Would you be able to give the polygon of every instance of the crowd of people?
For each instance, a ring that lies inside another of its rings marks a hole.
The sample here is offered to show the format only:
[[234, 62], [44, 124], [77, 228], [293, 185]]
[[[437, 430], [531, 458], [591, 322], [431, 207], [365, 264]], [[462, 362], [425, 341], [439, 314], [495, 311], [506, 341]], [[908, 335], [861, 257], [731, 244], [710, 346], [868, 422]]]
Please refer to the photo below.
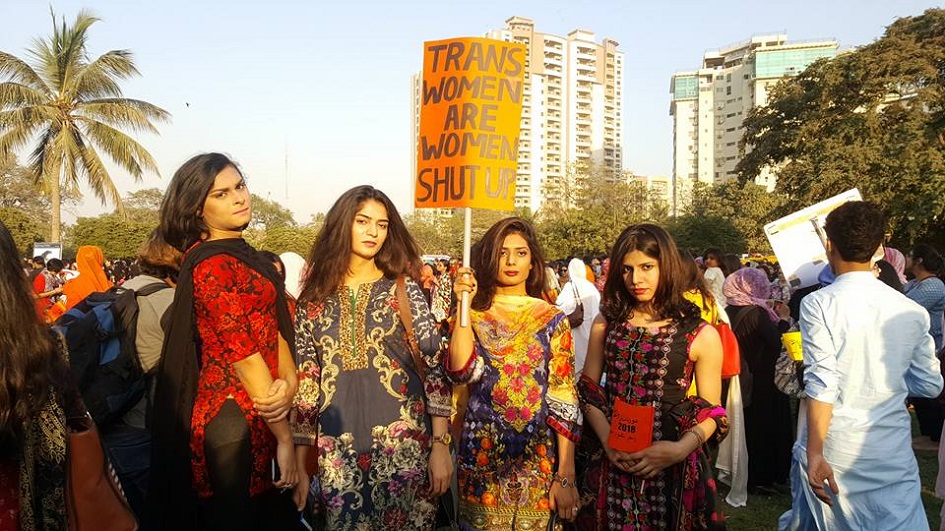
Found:
[[[716, 248], [692, 253], [656, 224], [628, 225], [605, 255], [546, 262], [533, 226], [515, 216], [495, 223], [473, 247], [470, 268], [441, 257], [427, 263], [388, 195], [368, 185], [346, 191], [332, 206], [307, 258], [258, 252], [241, 237], [253, 214], [247, 182], [234, 161], [209, 152], [190, 159], [174, 173], [160, 210], [160, 223], [135, 259], [107, 263], [98, 247], [79, 247], [74, 265], [38, 257], [24, 264], [6, 228], [0, 225], [0, 434], [0, 529], [66, 529], [64, 452], [65, 420], [84, 408], [62, 342], [48, 325], [90, 294], [118, 285], [136, 291], [158, 283], [172, 287], [140, 297], [135, 346], [150, 389], [118, 421], [100, 428], [109, 456], [142, 529], [299, 529], [303, 521], [330, 530], [458, 528], [464, 530], [557, 529], [725, 529], [725, 519], [716, 481], [720, 442], [747, 456], [746, 471], [727, 477], [754, 493], [791, 492], [792, 506], [778, 522], [782, 529], [926, 529], [906, 403], [914, 407], [923, 436], [937, 443], [943, 431], [942, 380], [937, 354], [941, 349], [945, 308], [944, 259], [930, 246], [918, 245], [907, 255], [883, 245], [885, 220], [876, 205], [857, 201], [841, 206], [826, 218], [828, 264], [815, 285], [793, 290], [774, 263], [741, 260]], [[794, 419], [790, 398], [775, 382], [784, 333], [799, 330], [803, 338], [802, 395]], [[726, 373], [725, 329], [733, 332], [741, 359], [738, 377]], [[625, 448], [617, 440], [637, 430], [651, 434], [641, 447]], [[464, 317], [457, 302], [467, 295], [471, 306]]]

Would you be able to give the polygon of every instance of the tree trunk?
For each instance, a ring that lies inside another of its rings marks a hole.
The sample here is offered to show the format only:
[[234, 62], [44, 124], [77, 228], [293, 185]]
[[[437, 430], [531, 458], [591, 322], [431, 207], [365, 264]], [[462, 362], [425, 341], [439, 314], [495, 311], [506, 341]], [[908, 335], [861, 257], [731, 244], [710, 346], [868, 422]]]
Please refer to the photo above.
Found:
[[60, 233], [61, 225], [61, 193], [59, 176], [58, 175], [49, 180], [50, 190], [51, 211], [50, 238], [50, 242], [55, 243], [61, 243], [61, 237]]

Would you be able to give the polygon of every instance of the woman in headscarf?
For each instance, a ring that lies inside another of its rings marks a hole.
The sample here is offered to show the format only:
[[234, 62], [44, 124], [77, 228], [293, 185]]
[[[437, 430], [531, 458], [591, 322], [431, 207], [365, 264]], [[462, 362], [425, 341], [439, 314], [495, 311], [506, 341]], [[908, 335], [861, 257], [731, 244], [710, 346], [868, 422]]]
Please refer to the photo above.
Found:
[[435, 275], [432, 266], [428, 264], [424, 264], [421, 269], [420, 285], [427, 303], [428, 308], [430, 306], [432, 298], [435, 282]]
[[584, 316], [582, 323], [576, 327], [572, 328], [572, 336], [574, 344], [575, 364], [575, 374], [579, 374], [583, 368], [592, 324], [600, 310], [600, 294], [593, 283], [586, 278], [586, 266], [580, 259], [574, 258], [568, 263], [568, 269], [570, 280], [563, 287], [555, 302], [556, 306], [568, 315], [575, 311], [579, 303], [583, 306]]
[[78, 248], [76, 260], [78, 276], [67, 282], [63, 287], [63, 293], [66, 298], [65, 302], [67, 310], [79, 303], [91, 293], [104, 291], [112, 287], [113, 283], [107, 279], [104, 269], [104, 257], [101, 249], [95, 246], [83, 246]]
[[725, 281], [722, 288], [728, 303], [726, 311], [739, 344], [739, 350], [752, 376], [750, 395], [745, 397], [745, 427], [748, 452], [748, 489], [765, 491], [777, 484], [786, 484], [791, 461], [791, 449], [793, 442], [790, 406], [788, 397], [777, 389], [774, 382], [775, 364], [781, 351], [781, 336], [789, 327], [787, 306], [777, 302], [771, 309], [767, 298], [770, 294], [770, 285], [763, 271], [752, 268], [743, 268], [733, 272]]
[[545, 265], [545, 286], [541, 297], [547, 302], [554, 304], [560, 294], [561, 286], [558, 281], [557, 274], [554, 269], [549, 265]]
[[891, 264], [897, 275], [901, 284], [906, 284], [907, 280], [905, 275], [906, 263], [906, 258], [904, 254], [897, 249], [890, 247], [885, 247], [885, 260]]
[[595, 281], [595, 286], [599, 293], [603, 293], [604, 287], [609, 273], [610, 265], [610, 258], [608, 257], [602, 261], [601, 269], [601, 273]]

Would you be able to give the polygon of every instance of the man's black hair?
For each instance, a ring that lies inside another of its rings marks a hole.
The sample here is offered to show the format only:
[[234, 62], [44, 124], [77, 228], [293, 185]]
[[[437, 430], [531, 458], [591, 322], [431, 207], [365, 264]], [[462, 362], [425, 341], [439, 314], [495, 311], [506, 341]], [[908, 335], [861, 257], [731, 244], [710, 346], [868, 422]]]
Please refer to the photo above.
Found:
[[46, 262], [46, 269], [51, 272], [55, 273], [59, 273], [64, 268], [64, 264], [61, 259], [53, 258]]
[[865, 263], [869, 262], [879, 246], [883, 241], [887, 224], [886, 218], [878, 206], [870, 202], [858, 201], [850, 201], [833, 210], [826, 218], [824, 229], [828, 238], [843, 260], [848, 262]]

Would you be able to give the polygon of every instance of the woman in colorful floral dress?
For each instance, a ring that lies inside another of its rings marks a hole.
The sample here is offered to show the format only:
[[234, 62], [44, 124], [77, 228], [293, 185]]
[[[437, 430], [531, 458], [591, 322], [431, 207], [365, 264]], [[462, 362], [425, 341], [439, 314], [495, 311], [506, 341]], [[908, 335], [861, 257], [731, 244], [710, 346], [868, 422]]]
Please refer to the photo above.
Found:
[[[449, 451], [448, 419], [451, 412], [451, 388], [446, 380], [440, 338], [419, 285], [409, 278], [400, 289], [397, 282], [420, 263], [418, 248], [388, 196], [371, 186], [359, 186], [343, 194], [329, 211], [323, 228], [312, 249], [296, 315], [296, 337], [300, 367], [300, 387], [297, 397], [298, 418], [294, 428], [300, 471], [310, 447], [317, 444], [319, 468], [310, 485], [305, 475], [295, 496], [314, 492], [317, 512], [324, 518], [327, 530], [432, 530], [439, 496], [448, 489], [453, 467]], [[424, 369], [417, 368], [399, 311], [398, 289], [406, 290], [412, 324]]]
[[[700, 318], [700, 310], [683, 297], [687, 287], [685, 270], [675, 243], [663, 229], [654, 225], [644, 224], [627, 227], [613, 246], [610, 261], [612, 270], [606, 282], [601, 311], [592, 328], [587, 359], [579, 385], [586, 426], [581, 454], [590, 456], [580, 479], [582, 506], [577, 520], [579, 530], [657, 530], [724, 529], [724, 517], [719, 508], [714, 479], [703, 447], [706, 441], [721, 441], [727, 430], [726, 414], [718, 404], [720, 400], [722, 347], [717, 331]], [[608, 443], [613, 412], [619, 400], [633, 406], [653, 407], [653, 444], [641, 451], [626, 453], [613, 449]], [[685, 395], [694, 377], [699, 395], [689, 397]]]
[[542, 299], [545, 265], [532, 226], [517, 217], [498, 222], [484, 235], [473, 260], [477, 277], [467, 267], [459, 270], [453, 286], [459, 299], [464, 291], [471, 294], [470, 326], [454, 326], [448, 370], [453, 381], [469, 384], [469, 399], [458, 450], [459, 522], [462, 530], [544, 530], [553, 510], [563, 519], [572, 520], [577, 512], [578, 495], [575, 487], [574, 444], [579, 438], [578, 403], [574, 377], [574, 359], [570, 329], [565, 314]]

